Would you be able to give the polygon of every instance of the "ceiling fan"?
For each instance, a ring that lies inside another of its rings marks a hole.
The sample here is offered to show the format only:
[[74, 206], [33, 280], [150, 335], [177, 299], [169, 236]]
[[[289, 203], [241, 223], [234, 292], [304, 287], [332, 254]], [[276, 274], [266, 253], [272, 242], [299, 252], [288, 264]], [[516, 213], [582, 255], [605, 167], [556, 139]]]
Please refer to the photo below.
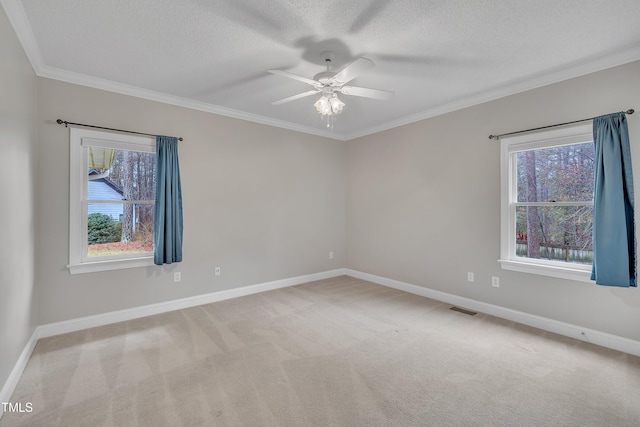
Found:
[[363, 97], [384, 100], [388, 100], [395, 96], [393, 92], [382, 90], [351, 86], [345, 84], [376, 65], [370, 59], [362, 57], [358, 58], [336, 73], [329, 70], [330, 65], [335, 56], [332, 51], [322, 52], [321, 57], [327, 65], [327, 70], [317, 74], [311, 79], [281, 70], [269, 70], [270, 73], [297, 80], [311, 85], [314, 89], [273, 102], [272, 105], [278, 105], [316, 94], [323, 93], [314, 105], [320, 114], [324, 115], [340, 114], [345, 104], [337, 97], [337, 93], [345, 95]]

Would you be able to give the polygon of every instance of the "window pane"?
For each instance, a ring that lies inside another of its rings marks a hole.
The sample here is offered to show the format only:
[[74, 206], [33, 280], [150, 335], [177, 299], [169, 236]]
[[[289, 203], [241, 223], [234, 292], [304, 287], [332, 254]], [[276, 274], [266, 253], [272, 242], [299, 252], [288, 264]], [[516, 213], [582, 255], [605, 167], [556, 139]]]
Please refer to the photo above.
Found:
[[594, 169], [594, 150], [593, 143], [585, 143], [572, 145], [517, 152], [517, 202], [544, 202], [591, 201], [593, 197]]
[[134, 204], [110, 203], [108, 204], [88, 204], [88, 257], [108, 256], [131, 255], [153, 252], [153, 226], [154, 204]]
[[152, 153], [146, 153], [133, 151], [101, 148], [97, 147], [88, 147], [87, 151], [88, 161], [88, 200], [153, 200], [155, 196], [155, 183], [154, 178], [156, 162], [156, 155]]
[[517, 206], [516, 211], [516, 256], [584, 264], [591, 264], [593, 257], [592, 240], [593, 218], [593, 206], [571, 206], [533, 207]]

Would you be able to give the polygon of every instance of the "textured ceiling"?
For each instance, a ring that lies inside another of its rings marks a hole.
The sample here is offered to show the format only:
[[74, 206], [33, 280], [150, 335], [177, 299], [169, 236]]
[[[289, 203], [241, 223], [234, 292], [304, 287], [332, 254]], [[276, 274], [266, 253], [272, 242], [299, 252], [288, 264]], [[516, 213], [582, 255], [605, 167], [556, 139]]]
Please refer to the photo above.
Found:
[[[640, 0], [451, 0], [447, 1], [407, 0], [98, 0], [0, 0], [38, 75], [86, 85], [340, 139], [353, 138], [561, 80], [640, 59]], [[338, 70], [361, 55], [374, 61], [377, 66], [354, 79], [350, 84], [396, 92], [391, 101], [341, 96], [346, 104], [343, 113], [335, 117], [333, 130], [327, 129], [312, 105], [318, 95], [274, 107], [271, 102], [311, 89], [307, 84], [268, 73], [268, 69], [280, 69], [311, 78], [325, 68], [319, 53], [328, 49], [336, 53], [333, 69]]]

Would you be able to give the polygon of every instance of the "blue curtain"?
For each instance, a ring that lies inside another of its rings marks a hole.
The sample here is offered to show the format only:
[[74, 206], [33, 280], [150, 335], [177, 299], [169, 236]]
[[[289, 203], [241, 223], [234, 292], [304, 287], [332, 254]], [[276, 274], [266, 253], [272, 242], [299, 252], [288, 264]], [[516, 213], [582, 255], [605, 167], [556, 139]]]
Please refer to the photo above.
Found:
[[594, 224], [593, 235], [594, 260], [591, 278], [599, 285], [625, 287], [636, 287], [636, 253], [633, 184], [630, 148], [627, 124], [625, 114], [621, 112], [598, 117], [593, 120], [593, 131], [595, 150]]
[[176, 137], [156, 136], [156, 152], [157, 156], [156, 171], [156, 184], [154, 230], [154, 261], [155, 265], [169, 264], [182, 261], [183, 217], [181, 186], [178, 158], [178, 141]]

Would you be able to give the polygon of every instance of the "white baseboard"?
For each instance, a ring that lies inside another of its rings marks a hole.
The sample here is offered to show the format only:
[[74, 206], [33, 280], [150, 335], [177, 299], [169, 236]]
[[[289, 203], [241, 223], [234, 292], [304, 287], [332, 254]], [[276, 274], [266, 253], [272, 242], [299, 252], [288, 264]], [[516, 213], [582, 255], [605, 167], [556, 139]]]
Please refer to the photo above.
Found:
[[[374, 283], [498, 317], [627, 353], [640, 357], [640, 342], [594, 330], [514, 310], [383, 277], [348, 269], [338, 269], [279, 280], [165, 302], [116, 311], [38, 326], [27, 343], [0, 393], [0, 402], [9, 402], [17, 384], [39, 339], [76, 331], [196, 306], [267, 291], [293, 286], [309, 282], [347, 275]], [[0, 406], [0, 418], [4, 414]]]
[[192, 307], [277, 289], [283, 288], [314, 281], [345, 275], [345, 269], [337, 269], [328, 271], [257, 284], [180, 299], [115, 311], [64, 321], [42, 325], [37, 327], [38, 338], [48, 337], [76, 331], [125, 321]]
[[[332, 270], [252, 285], [175, 300], [116, 311], [38, 326], [27, 343], [0, 393], [0, 402], [9, 402], [19, 380], [39, 339], [81, 330], [120, 322], [215, 302], [267, 291], [293, 286], [309, 282], [331, 278], [345, 275], [345, 269]], [[4, 410], [0, 404], [0, 419]]]
[[[24, 348], [15, 365], [0, 392], [0, 403], [5, 402], [9, 402], [27, 364], [38, 340], [37, 331], [37, 327], [24, 347]], [[0, 420], [4, 413], [4, 405], [0, 405]]]
[[350, 269], [345, 269], [346, 275], [410, 293], [440, 301], [463, 308], [470, 309], [504, 319], [573, 338], [630, 354], [640, 356], [640, 342], [626, 338], [539, 316], [450, 294], [403, 282]]

